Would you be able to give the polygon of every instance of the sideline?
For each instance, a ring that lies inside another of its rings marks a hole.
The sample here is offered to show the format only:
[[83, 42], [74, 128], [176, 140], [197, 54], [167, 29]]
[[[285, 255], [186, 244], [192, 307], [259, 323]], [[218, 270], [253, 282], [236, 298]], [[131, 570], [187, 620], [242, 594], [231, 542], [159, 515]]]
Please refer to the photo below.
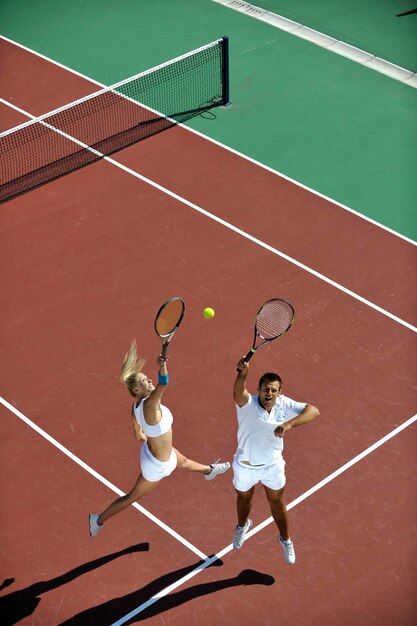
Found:
[[[194, 570], [156, 594], [132, 611], [110, 626], [121, 626], [140, 613], [179, 587], [233, 550], [234, 545], [230, 544], [212, 556], [208, 557], [164, 523], [137, 503], [132, 503], [133, 506], [192, 551], [203, 560]], [[316, 484], [287, 505], [287, 510], [290, 510], [318, 491], [378, 448], [383, 445], [411, 425], [417, 420], [417, 413], [393, 430]], [[56, 440], [0, 396], [0, 403], [77, 464], [117, 494], [121, 496], [125, 494]], [[272, 515], [246, 534], [247, 539], [256, 534], [273, 522]]]
[[[364, 458], [376, 449], [394, 437], [417, 420], [417, 414], [416, 414], [372, 445], [335, 471], [287, 505], [287, 510], [291, 509], [326, 485], [355, 464]], [[217, 560], [221, 559], [224, 555], [233, 550], [233, 545], [231, 544], [215, 555], [209, 558], [195, 569], [177, 581], [158, 593], [125, 616], [116, 621], [110, 626], [121, 626], [131, 619], [151, 606], [177, 588], [208, 567]], [[246, 534], [246, 540], [273, 522], [273, 518], [271, 516]]]
[[[417, 333], [417, 328], [410, 323], [398, 317], [335, 281], [286, 254], [258, 239], [243, 230], [224, 220], [150, 179], [142, 175], [128, 167], [109, 157], [103, 155], [103, 160], [133, 176], [192, 209], [220, 224], [230, 230], [247, 239], [268, 251], [278, 256], [344, 293], [412, 331]], [[101, 154], [71, 136], [65, 135], [71, 140], [87, 149], [92, 151], [99, 155]], [[33, 119], [38, 119], [22, 109], [14, 108], [23, 114]], [[60, 131], [56, 129], [61, 134], [65, 134]]]
[[245, 14], [250, 17], [265, 22], [274, 27], [306, 40], [327, 50], [345, 57], [368, 68], [381, 73], [412, 87], [417, 89], [417, 74], [411, 71], [337, 39], [299, 23], [253, 4], [239, 0], [212, 0], [228, 8]]
[[[124, 496], [126, 494], [97, 472], [73, 453], [31, 420], [28, 418], [6, 400], [0, 396], [0, 403], [45, 439], [87, 472], [119, 496]], [[204, 560], [208, 558], [206, 555], [171, 528], [136, 502], [131, 505], [169, 534], [176, 539], [200, 558]], [[86, 517], [85, 529], [87, 534], [87, 512]]]
[[[281, 178], [331, 203], [340, 208], [353, 214], [357, 217], [366, 221], [417, 247], [417, 241], [406, 236], [377, 221], [310, 187], [252, 158], [186, 125], [179, 124], [182, 129], [195, 134], [204, 139], [211, 142], [216, 145]], [[54, 60], [0, 34], [1, 39], [53, 64], [69, 72], [102, 88], [107, 88], [108, 86], [93, 79]], [[4, 99], [0, 97], [0, 102], [33, 119], [35, 118]]]

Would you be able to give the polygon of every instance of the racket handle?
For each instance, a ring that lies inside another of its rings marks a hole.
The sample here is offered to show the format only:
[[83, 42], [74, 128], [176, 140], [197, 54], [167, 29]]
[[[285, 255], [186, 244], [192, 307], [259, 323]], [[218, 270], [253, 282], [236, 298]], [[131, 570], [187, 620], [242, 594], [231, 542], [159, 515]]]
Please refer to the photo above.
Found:
[[[243, 358], [243, 362], [246, 363], [251, 359], [255, 351], [253, 350], [252, 350]], [[240, 372], [241, 370], [240, 371], [237, 367], [237, 371]]]
[[244, 357], [243, 361], [246, 363], [251, 359], [255, 352], [255, 350], [251, 349], [251, 351]]
[[163, 345], [162, 353], [161, 354], [161, 358], [164, 360], [166, 360], [166, 356], [168, 347], [168, 342], [165, 342]]

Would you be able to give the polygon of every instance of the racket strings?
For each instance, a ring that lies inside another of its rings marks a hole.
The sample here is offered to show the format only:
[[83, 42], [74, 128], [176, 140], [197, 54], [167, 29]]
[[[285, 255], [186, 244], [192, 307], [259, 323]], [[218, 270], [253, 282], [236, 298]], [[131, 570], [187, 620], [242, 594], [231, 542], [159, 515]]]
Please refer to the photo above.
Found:
[[184, 304], [182, 300], [177, 298], [170, 301], [160, 310], [155, 323], [155, 329], [161, 338], [168, 337], [177, 327], [182, 319], [184, 311]]
[[276, 302], [272, 301], [267, 303], [262, 309], [258, 315], [256, 322], [256, 327], [258, 335], [264, 339], [269, 339], [277, 337], [285, 332], [290, 326], [293, 320], [293, 310], [291, 306], [284, 301]]

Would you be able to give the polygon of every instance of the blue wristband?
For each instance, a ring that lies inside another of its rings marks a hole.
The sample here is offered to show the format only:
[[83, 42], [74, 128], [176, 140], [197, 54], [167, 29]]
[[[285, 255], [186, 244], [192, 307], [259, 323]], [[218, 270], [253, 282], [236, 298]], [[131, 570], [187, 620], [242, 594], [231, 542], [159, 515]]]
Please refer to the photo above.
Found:
[[167, 385], [169, 381], [168, 373], [164, 374], [158, 373], [158, 383], [162, 385]]

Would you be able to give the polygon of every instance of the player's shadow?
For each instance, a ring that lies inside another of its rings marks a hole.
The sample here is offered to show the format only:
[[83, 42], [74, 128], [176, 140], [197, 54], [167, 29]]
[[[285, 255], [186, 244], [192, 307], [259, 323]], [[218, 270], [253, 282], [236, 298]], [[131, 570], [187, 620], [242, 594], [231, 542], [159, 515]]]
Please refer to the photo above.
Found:
[[[123, 597], [115, 598], [95, 607], [86, 610], [63, 622], [58, 626], [91, 626], [96, 623], [102, 626], [109, 626], [124, 617], [164, 589], [200, 566], [204, 564], [204, 560], [198, 563], [169, 573], [156, 579], [144, 587]], [[181, 605], [191, 600], [229, 588], [240, 586], [255, 585], [273, 585], [275, 580], [272, 576], [253, 570], [248, 569], [242, 571], [235, 577], [195, 585], [186, 589], [172, 593], [158, 600], [136, 616], [132, 617], [126, 624], [132, 624], [145, 620]], [[223, 561], [217, 560], [209, 567], [223, 565]]]
[[[149, 550], [149, 543], [146, 542], [131, 546], [120, 551], [104, 556], [81, 565], [65, 573], [50, 580], [37, 582], [24, 589], [19, 590], [0, 597], [0, 622], [2, 626], [10, 626], [31, 615], [41, 601], [40, 596], [45, 593], [70, 582], [80, 576], [104, 565], [122, 556], [135, 553]], [[15, 578], [10, 578], [4, 580], [0, 587], [1, 591], [15, 582]]]
[[401, 17], [406, 16], [417, 13], [417, 8], [395, 15], [398, 17]]

